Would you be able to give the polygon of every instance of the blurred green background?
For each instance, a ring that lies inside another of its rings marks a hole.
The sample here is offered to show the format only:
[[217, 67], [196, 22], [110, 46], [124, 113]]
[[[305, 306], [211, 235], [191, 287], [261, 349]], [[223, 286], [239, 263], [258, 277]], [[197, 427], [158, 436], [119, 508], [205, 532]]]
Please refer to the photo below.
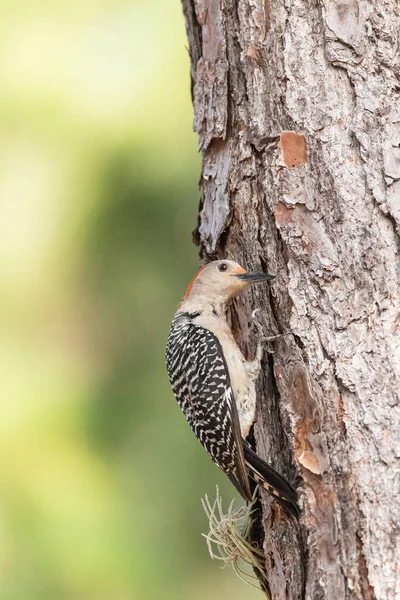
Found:
[[44, 2], [16, 0], [1, 5], [0, 42], [0, 184], [1, 351], [0, 478], [0, 597], [5, 600], [251, 599], [260, 597], [210, 558], [200, 533], [208, 528], [199, 500], [205, 492], [215, 495], [215, 483], [219, 483], [228, 502], [233, 496], [233, 490], [194, 439], [170, 391], [164, 367], [164, 350], [171, 318], [198, 263], [197, 252], [190, 239], [198, 213], [200, 161], [192, 128], [188, 56], [180, 1], [91, 0]]

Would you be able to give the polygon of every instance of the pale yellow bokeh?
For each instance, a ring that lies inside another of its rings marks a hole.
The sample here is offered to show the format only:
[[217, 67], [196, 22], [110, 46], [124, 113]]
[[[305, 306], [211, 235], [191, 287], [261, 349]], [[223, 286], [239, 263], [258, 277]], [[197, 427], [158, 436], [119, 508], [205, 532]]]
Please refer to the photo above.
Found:
[[154, 1], [20, 2], [2, 3], [0, 27], [0, 327], [0, 487], [0, 587], [3, 600], [187, 600], [261, 597], [210, 560], [200, 532], [207, 528], [199, 497], [213, 491], [217, 481], [230, 499], [233, 492], [193, 438], [172, 398], [164, 368], [164, 349], [170, 319], [197, 264], [196, 249], [191, 243], [200, 194], [196, 186], [201, 168], [192, 127], [188, 55], [180, 2]]

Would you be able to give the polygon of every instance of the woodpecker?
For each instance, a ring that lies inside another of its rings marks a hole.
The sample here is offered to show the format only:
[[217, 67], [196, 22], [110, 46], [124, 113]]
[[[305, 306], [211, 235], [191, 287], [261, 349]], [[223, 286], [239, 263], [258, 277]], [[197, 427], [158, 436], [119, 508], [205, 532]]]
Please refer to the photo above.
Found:
[[256, 402], [255, 383], [261, 369], [262, 342], [259, 338], [255, 359], [247, 362], [234, 339], [226, 318], [227, 304], [236, 296], [250, 285], [259, 282], [264, 282], [275, 277], [266, 273], [249, 273], [238, 264], [229, 260], [218, 260], [201, 267], [190, 283], [183, 300], [172, 322], [166, 350], [166, 360], [168, 375], [173, 392], [192, 430], [213, 460], [228, 476], [244, 499], [248, 501], [252, 499], [250, 479], [259, 483], [296, 517], [299, 513], [296, 491], [287, 480], [255, 453], [245, 439], [255, 418]]

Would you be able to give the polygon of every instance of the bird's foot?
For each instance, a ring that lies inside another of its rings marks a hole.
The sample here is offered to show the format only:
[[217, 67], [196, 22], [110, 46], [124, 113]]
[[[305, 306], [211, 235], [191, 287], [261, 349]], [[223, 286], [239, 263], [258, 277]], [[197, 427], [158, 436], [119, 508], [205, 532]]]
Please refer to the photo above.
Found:
[[261, 324], [257, 317], [257, 314], [261, 312], [261, 309], [257, 308], [255, 309], [254, 309], [251, 315], [251, 325], [255, 327], [257, 331], [259, 341], [262, 341], [263, 338], [265, 338], [262, 325]]
[[[277, 334], [272, 336], [266, 336], [264, 333], [263, 328], [256, 315], [261, 312], [261, 309], [257, 308], [251, 314], [252, 325], [254, 325], [257, 330], [258, 336], [258, 348], [262, 344], [268, 344], [281, 338], [292, 334], [292, 332], [286, 332], [281, 334]], [[274, 352], [271, 348], [266, 350], [270, 353]]]
[[290, 335], [292, 335], [292, 331], [291, 333], [290, 331], [285, 333], [275, 335], [273, 336], [265, 337], [261, 340], [266, 343], [270, 342], [275, 341], [283, 337]]

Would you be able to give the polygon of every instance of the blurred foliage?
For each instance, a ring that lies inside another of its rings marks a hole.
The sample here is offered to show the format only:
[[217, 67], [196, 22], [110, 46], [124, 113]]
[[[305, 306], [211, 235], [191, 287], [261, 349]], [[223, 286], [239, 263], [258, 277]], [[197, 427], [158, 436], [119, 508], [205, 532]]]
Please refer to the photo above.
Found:
[[17, 0], [2, 5], [1, 35], [0, 174], [1, 362], [2, 398], [0, 420], [1, 535], [0, 540], [1, 599], [10, 600], [185, 600], [260, 597], [210, 560], [200, 532], [207, 528], [199, 500], [206, 491], [213, 496], [216, 482], [230, 501], [233, 490], [193, 437], [174, 400], [165, 374], [164, 351], [170, 320], [198, 263], [190, 232], [196, 224], [200, 162], [192, 129], [188, 57], [180, 3], [113, 0], [51, 3]]

